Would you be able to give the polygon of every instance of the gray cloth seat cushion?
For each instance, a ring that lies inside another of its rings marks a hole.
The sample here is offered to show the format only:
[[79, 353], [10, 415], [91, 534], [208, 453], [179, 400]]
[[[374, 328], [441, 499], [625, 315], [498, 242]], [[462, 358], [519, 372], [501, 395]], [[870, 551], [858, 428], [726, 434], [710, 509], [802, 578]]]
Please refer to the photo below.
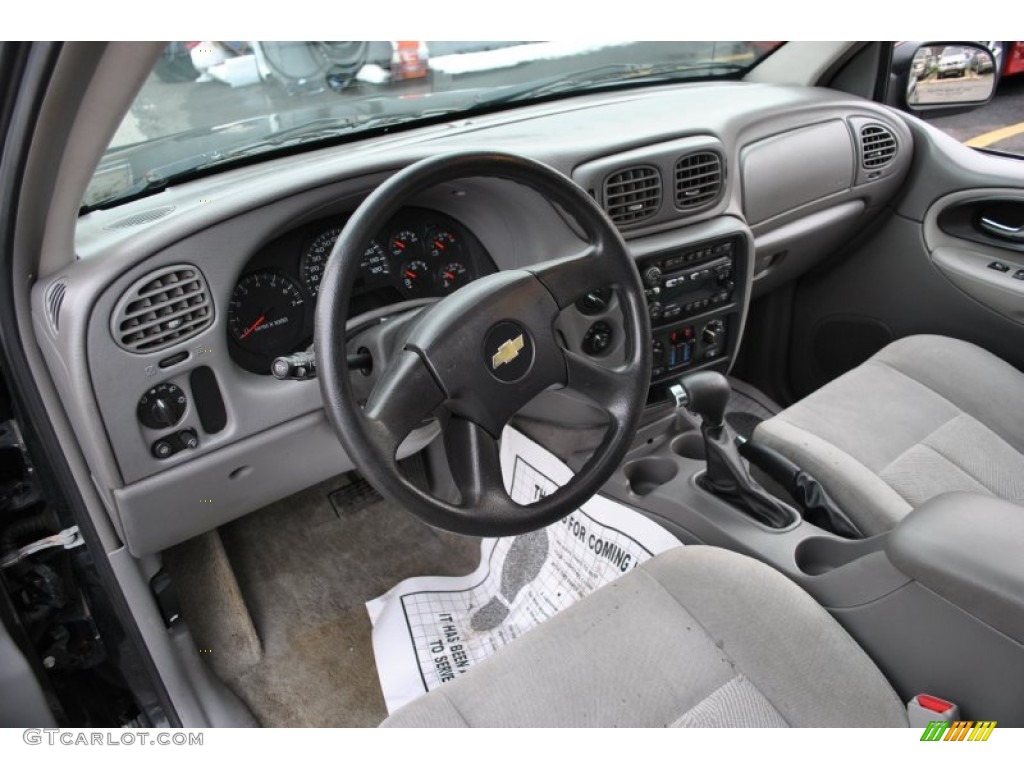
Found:
[[1024, 501], [1024, 374], [976, 345], [944, 337], [923, 335], [904, 338], [891, 344], [863, 363], [757, 427], [754, 437], [784, 454], [817, 478], [852, 519], [868, 536], [887, 531], [911, 510], [935, 496], [952, 490], [982, 493], [1013, 501]]
[[454, 680], [410, 703], [383, 723], [391, 727], [619, 726], [624, 727], [906, 726], [906, 711], [881, 673], [834, 619], [800, 588], [772, 568], [750, 558], [714, 547], [686, 546], [663, 553], [567, 609]]

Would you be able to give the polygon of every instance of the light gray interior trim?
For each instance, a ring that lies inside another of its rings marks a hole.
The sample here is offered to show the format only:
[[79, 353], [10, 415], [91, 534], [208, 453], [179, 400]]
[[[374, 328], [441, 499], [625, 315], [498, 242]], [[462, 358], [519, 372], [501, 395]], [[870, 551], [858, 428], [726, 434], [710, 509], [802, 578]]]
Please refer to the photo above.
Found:
[[[1024, 281], [1012, 278], [1013, 273], [1024, 268], [1024, 254], [1009, 249], [963, 239], [944, 231], [937, 222], [944, 211], [959, 205], [985, 201], [1024, 201], [1024, 192], [1019, 188], [993, 186], [960, 191], [942, 196], [928, 208], [923, 224], [924, 239], [932, 264], [948, 279], [968, 296], [986, 308], [1018, 323], [1024, 323]], [[988, 264], [999, 260], [1011, 269], [1005, 273], [988, 269]]]
[[[739, 232], [751, 244], [736, 170], [744, 147], [787, 132], [825, 123], [849, 132], [846, 121], [863, 118], [891, 123], [897, 132], [906, 132], [896, 114], [869, 102], [825, 89], [742, 83], [699, 83], [583, 96], [398, 133], [248, 166], [173, 187], [152, 197], [81, 217], [76, 234], [77, 263], [70, 249], [52, 254], [68, 266], [51, 276], [66, 281], [59, 333], [45, 317], [45, 293], [52, 280], [39, 281], [34, 290], [35, 330], [107, 508], [134, 553], [149, 552], [261, 506], [265, 502], [350, 466], [342, 454], [326, 448], [329, 434], [316, 425], [302, 444], [300, 430], [314, 422], [320, 408], [318, 387], [252, 376], [237, 368], [227, 356], [224, 308], [238, 276], [253, 253], [290, 228], [318, 218], [348, 214], [385, 176], [416, 160], [450, 150], [482, 149], [518, 152], [541, 160], [568, 174], [597, 158], [714, 141], [722, 148], [728, 176], [721, 203], [658, 230], [625, 233], [636, 255], [677, 247], [718, 232]], [[441, 187], [411, 202], [450, 214], [475, 232], [501, 269], [521, 267], [572, 251], [579, 243], [573, 229], [549, 204], [522, 187], [503, 181], [470, 179]], [[133, 355], [118, 348], [110, 338], [109, 316], [125, 288], [157, 267], [179, 263], [195, 264], [207, 279], [215, 312], [214, 325], [198, 337], [154, 355]], [[228, 408], [228, 427], [215, 435], [201, 437], [200, 447], [159, 464], [148, 452], [151, 437], [130, 418], [141, 393], [160, 380], [186, 381], [190, 369], [201, 364], [213, 368]], [[249, 462], [241, 459], [274, 435], [303, 456], [316, 449], [320, 458], [295, 473], [268, 470], [258, 492], [235, 492], [224, 477]], [[895, 192], [903, 175], [889, 177], [784, 211], [760, 225], [759, 237], [837, 205], [861, 201], [862, 221]], [[750, 297], [754, 260], [748, 259], [739, 278], [740, 316], [729, 322], [737, 350]], [[828, 242], [816, 248], [806, 238], [785, 276], [795, 276], [828, 254]], [[167, 501], [169, 489], [189, 488], [196, 498], [217, 498], [210, 510]], [[149, 367], [180, 349], [191, 351], [187, 362], [149, 376]], [[109, 228], [112, 223], [156, 208], [167, 210], [163, 216], [133, 227]], [[849, 134], [841, 153], [850, 183], [853, 175]], [[95, 131], [82, 140], [82, 156], [95, 149]], [[783, 167], [786, 174], [815, 172], [805, 164]], [[566, 327], [579, 334], [587, 325], [578, 321]], [[108, 114], [107, 135], [117, 126]]]
[[930, 208], [942, 196], [956, 192], [965, 191], [969, 194], [978, 189], [1003, 188], [1018, 182], [1020, 161], [986, 153], [965, 145], [939, 129], [912, 115], [903, 115], [903, 121], [914, 135], [915, 159], [896, 209], [900, 215], [918, 222], [924, 221]]
[[[1024, 323], [1024, 281], [1015, 279], [1011, 276], [1014, 271], [1024, 268], [1024, 255], [1013, 256], [1006, 251], [971, 243], [956, 247], [941, 246], [932, 250], [930, 255], [933, 263], [941, 272], [968, 295], [990, 309], [1018, 323]], [[1001, 261], [1009, 267], [1010, 271], [1005, 273], [987, 268], [992, 261]]]
[[1001, 725], [1020, 726], [1024, 721], [1024, 702], [1017, 681], [1024, 679], [1024, 647], [917, 582], [912, 582], [874, 602], [853, 608], [832, 610], [833, 615], [871, 657], [904, 702], [921, 692], [929, 692], [960, 704], [961, 720], [997, 720]]
[[[849, 131], [844, 121], [836, 119], [794, 130], [748, 145], [741, 154], [741, 164], [745, 214], [750, 224], [756, 224], [809, 203], [849, 189], [854, 180], [854, 155]], [[791, 172], [795, 163], [806, 163], [809, 169], [799, 174]]]
[[920, 583], [991, 626], [1024, 644], [1024, 506], [982, 494], [948, 493], [934, 498], [914, 510], [896, 528], [888, 538], [885, 551], [895, 565]]
[[755, 238], [754, 278], [753, 297], [757, 298], [808, 270], [821, 259], [823, 253], [833, 252], [863, 220], [867, 204], [858, 198], [804, 216], [797, 220], [768, 231]]
[[[112, 43], [66, 43], [65, 56], [89, 55], [102, 50], [102, 55], [84, 91], [77, 94], [81, 106], [71, 112], [73, 119], [67, 127], [68, 142], [53, 142], [40, 150], [51, 156], [50, 162], [60, 162], [46, 219], [38, 275], [48, 275], [67, 263], [69, 254], [73, 254], [77, 211], [94, 169], [114, 134], [134, 95], [141, 87], [153, 65], [163, 50], [165, 44], [157, 42], [116, 42]], [[54, 101], [61, 96], [52, 91], [47, 97], [46, 119], [68, 120], [68, 105]], [[64, 149], [65, 157], [54, 150], [55, 146]]]
[[4, 695], [0, 697], [0, 728], [26, 727], [56, 727], [56, 721], [39, 682], [21, 651], [14, 642], [4, 625], [0, 624], [0, 690], [4, 690]]
[[[319, 482], [324, 478], [353, 469], [352, 464], [321, 409], [227, 446], [209, 454], [114, 491], [114, 495], [126, 543], [135, 556], [157, 552]], [[415, 431], [402, 445], [398, 458], [403, 458], [421, 449], [438, 434], [436, 424]]]
[[805, 42], [798, 46], [784, 45], [763, 61], [746, 75], [746, 80], [750, 82], [779, 83], [802, 85], [817, 85], [832, 66], [845, 55], [855, 43], [830, 41]]

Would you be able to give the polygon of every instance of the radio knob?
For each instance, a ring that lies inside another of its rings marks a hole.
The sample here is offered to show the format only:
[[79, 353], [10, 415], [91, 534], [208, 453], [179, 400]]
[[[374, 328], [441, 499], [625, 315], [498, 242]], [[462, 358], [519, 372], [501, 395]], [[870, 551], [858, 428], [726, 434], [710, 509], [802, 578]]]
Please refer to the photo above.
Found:
[[660, 285], [662, 276], [662, 272], [660, 268], [653, 266], [645, 270], [643, 278], [646, 285], [652, 288]]
[[652, 320], [656, 320], [661, 317], [663, 308], [661, 302], [654, 302], [649, 305], [649, 315]]

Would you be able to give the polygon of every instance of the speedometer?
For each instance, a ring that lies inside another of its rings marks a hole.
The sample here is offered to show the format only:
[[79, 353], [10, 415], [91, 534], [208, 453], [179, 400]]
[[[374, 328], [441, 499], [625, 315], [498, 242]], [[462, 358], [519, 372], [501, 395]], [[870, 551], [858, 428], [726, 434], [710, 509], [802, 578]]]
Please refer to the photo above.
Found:
[[311, 294], [316, 297], [318, 293], [321, 280], [328, 260], [341, 231], [341, 227], [335, 227], [324, 231], [317, 236], [310, 245], [303, 257], [300, 269], [303, 282]]
[[390, 259], [382, 246], [377, 241], [372, 241], [364, 252], [360, 267], [360, 276], [367, 284], [372, 285], [386, 279], [390, 276]]

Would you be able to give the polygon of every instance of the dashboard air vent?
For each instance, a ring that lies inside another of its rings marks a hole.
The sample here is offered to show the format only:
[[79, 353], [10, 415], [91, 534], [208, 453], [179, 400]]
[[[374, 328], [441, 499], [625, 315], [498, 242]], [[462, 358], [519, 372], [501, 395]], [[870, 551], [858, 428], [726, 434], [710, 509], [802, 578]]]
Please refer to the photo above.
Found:
[[112, 329], [116, 342], [127, 351], [141, 354], [162, 350], [178, 342], [194, 336], [212, 324], [213, 312], [205, 280], [199, 270], [189, 265], [176, 265], [150, 274], [131, 287], [117, 304], [112, 320]]
[[107, 230], [114, 230], [128, 228], [150, 223], [162, 218], [175, 210], [175, 206], [164, 206], [123, 217], [104, 227]]
[[50, 327], [54, 334], [58, 333], [59, 329], [60, 310], [66, 293], [66, 285], [63, 281], [58, 280], [48, 286], [45, 295], [45, 300], [46, 314]]
[[652, 166], [638, 166], [617, 171], [606, 178], [604, 184], [604, 207], [609, 216], [616, 225], [634, 224], [651, 217], [657, 212], [661, 205], [662, 189], [661, 178], [658, 169]]
[[897, 148], [896, 139], [891, 130], [884, 126], [877, 124], [871, 124], [863, 127], [860, 132], [862, 166], [867, 169], [879, 169], [889, 164], [895, 156]]
[[723, 186], [723, 172], [721, 156], [714, 152], [701, 151], [684, 156], [677, 161], [675, 167], [675, 199], [677, 208], [684, 210], [691, 210], [707, 206], [714, 202], [720, 197]]

